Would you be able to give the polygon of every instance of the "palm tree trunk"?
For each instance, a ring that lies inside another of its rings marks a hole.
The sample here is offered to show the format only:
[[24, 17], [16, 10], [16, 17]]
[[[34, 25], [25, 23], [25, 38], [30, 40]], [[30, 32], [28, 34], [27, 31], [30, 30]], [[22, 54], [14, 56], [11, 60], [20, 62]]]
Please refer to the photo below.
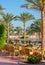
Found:
[[45, 46], [45, 5], [43, 9], [41, 12], [42, 24], [42, 42], [41, 46], [42, 52], [42, 58], [43, 56], [43, 50]]
[[37, 32], [35, 33], [36, 35], [36, 39], [37, 37]]
[[18, 31], [18, 37], [20, 40], [20, 33]]
[[38, 37], [40, 40], [40, 32], [38, 32]]
[[9, 24], [8, 22], [7, 31], [7, 43], [9, 43]]
[[26, 44], [26, 23], [24, 23], [24, 44]]

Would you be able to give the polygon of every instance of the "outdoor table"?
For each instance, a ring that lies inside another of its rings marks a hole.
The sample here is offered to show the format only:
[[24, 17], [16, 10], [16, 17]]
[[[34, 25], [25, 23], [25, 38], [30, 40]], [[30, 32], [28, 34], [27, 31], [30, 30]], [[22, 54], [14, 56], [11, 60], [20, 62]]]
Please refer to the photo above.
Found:
[[26, 47], [27, 51], [28, 49], [29, 55], [32, 54], [33, 54], [33, 52], [32, 48], [28, 47]]

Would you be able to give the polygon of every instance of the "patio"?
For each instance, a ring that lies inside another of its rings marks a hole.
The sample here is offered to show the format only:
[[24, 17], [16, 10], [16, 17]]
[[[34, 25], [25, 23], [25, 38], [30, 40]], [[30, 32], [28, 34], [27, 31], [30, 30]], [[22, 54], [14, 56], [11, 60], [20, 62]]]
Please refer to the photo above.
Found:
[[12, 58], [9, 56], [5, 55], [5, 53], [0, 53], [0, 65], [45, 65], [45, 63], [35, 64], [28, 64], [21, 61], [21, 59], [16, 58], [18, 57]]

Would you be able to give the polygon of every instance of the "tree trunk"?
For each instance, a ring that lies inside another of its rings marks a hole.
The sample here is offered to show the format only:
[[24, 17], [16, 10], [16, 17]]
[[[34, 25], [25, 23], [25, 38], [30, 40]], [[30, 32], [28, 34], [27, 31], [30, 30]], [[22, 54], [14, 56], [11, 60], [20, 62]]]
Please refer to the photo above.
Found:
[[45, 5], [43, 9], [41, 12], [42, 24], [42, 45], [41, 43], [42, 54], [43, 56], [43, 50], [45, 47]]
[[39, 40], [41, 37], [40, 36], [40, 32], [38, 32], [38, 36]]
[[7, 43], [9, 43], [9, 24], [8, 22], [7, 29]]
[[45, 46], [45, 12], [44, 14], [45, 10], [45, 6], [44, 8], [41, 12], [42, 18], [42, 44], [41, 48], [44, 48]]
[[26, 44], [26, 23], [24, 23], [24, 44]]
[[35, 34], [37, 39], [37, 36], [38, 38], [37, 32]]
[[18, 38], [20, 41], [20, 33], [18, 31]]

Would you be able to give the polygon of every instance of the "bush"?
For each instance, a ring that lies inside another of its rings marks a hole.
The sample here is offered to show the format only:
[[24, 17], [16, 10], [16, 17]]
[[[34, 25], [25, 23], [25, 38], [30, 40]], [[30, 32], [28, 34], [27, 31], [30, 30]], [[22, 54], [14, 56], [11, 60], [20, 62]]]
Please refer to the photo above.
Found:
[[28, 63], [37, 64], [35, 63], [40, 63], [41, 61], [41, 54], [37, 52], [34, 52], [32, 55], [28, 56], [27, 61], [28, 59]]
[[6, 35], [6, 30], [4, 25], [2, 24], [0, 24], [0, 49], [1, 51], [4, 46], [5, 39]]
[[[24, 39], [24, 36], [23, 36], [21, 37], [20, 38], [20, 39]], [[26, 36], [26, 39], [30, 38], [28, 37], [30, 36]]]

